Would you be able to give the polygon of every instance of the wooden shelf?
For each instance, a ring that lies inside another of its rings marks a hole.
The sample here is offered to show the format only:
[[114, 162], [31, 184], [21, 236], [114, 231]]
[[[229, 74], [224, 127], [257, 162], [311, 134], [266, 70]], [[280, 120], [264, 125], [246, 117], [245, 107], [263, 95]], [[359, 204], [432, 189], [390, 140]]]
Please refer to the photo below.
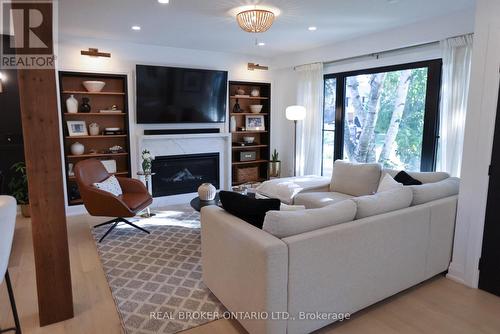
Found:
[[235, 181], [231, 183], [233, 184], [231, 185], [236, 186], [248, 183], [263, 182], [267, 180], [264, 178], [258, 178], [258, 179], [250, 181], [241, 182], [237, 182]]
[[96, 92], [78, 91], [65, 90], [61, 92], [64, 94], [68, 94], [87, 95], [115, 95], [124, 96], [125, 94], [125, 92], [104, 92], [106, 91]]
[[[128, 172], [118, 172], [116, 173], [109, 173], [112, 175], [116, 175], [118, 176], [123, 175], [127, 175], [130, 173]], [[68, 179], [71, 180], [76, 180], [76, 177], [74, 176], [68, 176]]]
[[242, 116], [251, 115], [256, 116], [261, 115], [266, 116], [269, 114], [267, 113], [255, 113], [247, 112], [244, 112], [240, 113], [230, 113], [231, 116]]
[[260, 164], [269, 162], [269, 160], [252, 160], [254, 161], [248, 161], [239, 162], [237, 161], [231, 163], [234, 165], [239, 165], [256, 164]]
[[239, 146], [233, 145], [232, 148], [234, 150], [241, 150], [257, 148], [266, 148], [269, 146], [267, 145], [255, 145]]
[[266, 133], [269, 131], [259, 131], [255, 130], [257, 131], [235, 131], [231, 133], [236, 134], [244, 134], [259, 133]]
[[255, 100], [267, 100], [270, 98], [266, 97], [254, 97], [250, 96], [246, 97], [234, 96], [230, 96], [231, 99], [238, 99]]
[[78, 116], [76, 117], [85, 116], [124, 116], [127, 114], [123, 113], [87, 113], [80, 112], [76, 113], [64, 113], [65, 116]]
[[93, 139], [112, 138], [125, 138], [128, 136], [125, 134], [121, 134], [123, 135], [102, 135], [90, 136], [92, 135], [84, 136], [67, 136], [64, 138], [69, 139]]
[[123, 153], [101, 153], [93, 154], [73, 155], [67, 155], [66, 157], [70, 159], [86, 158], [101, 157], [113, 157], [126, 156], [129, 154], [125, 152]]

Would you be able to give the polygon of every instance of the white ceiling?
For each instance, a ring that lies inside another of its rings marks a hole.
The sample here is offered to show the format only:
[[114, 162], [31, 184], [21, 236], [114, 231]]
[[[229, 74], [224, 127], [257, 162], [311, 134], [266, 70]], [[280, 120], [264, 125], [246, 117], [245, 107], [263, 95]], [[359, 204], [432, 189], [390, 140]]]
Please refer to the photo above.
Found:
[[[155, 0], [61, 0], [59, 4], [59, 34], [65, 37], [78, 36], [195, 49], [242, 53], [270, 57], [285, 53], [300, 51], [436, 17], [473, 7], [476, 0], [283, 0], [270, 0], [253, 2], [249, 0], [171, 0], [169, 5], [161, 5]], [[281, 13], [270, 30], [262, 34], [249, 34], [240, 29], [229, 12], [236, 7], [254, 3], [273, 6], [280, 9]], [[267, 44], [263, 47], [255, 46], [255, 37]], [[132, 25], [140, 25], [142, 29], [138, 32], [130, 30]], [[310, 26], [317, 26], [318, 30], [312, 33], [306, 29]]]

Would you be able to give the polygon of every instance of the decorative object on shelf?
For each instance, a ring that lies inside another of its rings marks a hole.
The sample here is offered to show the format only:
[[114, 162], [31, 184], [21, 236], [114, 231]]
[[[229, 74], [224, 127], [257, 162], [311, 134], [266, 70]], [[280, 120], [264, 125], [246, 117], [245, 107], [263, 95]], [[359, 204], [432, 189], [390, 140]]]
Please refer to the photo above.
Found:
[[247, 68], [247, 69], [251, 71], [258, 70], [269, 70], [269, 68], [268, 66], [264, 66], [259, 64], [252, 63], [248, 63]]
[[269, 177], [279, 178], [281, 173], [281, 162], [279, 159], [279, 155], [276, 149], [275, 148], [271, 157], [271, 161], [270, 161], [268, 166], [269, 170]]
[[256, 151], [243, 151], [245, 152], [240, 152], [239, 161], [244, 162], [251, 161], [255, 161], [256, 159], [257, 154]]
[[211, 201], [215, 199], [216, 193], [216, 188], [210, 183], [204, 183], [200, 185], [198, 189], [198, 193], [200, 200], [205, 201]]
[[241, 183], [243, 183], [257, 180], [259, 175], [259, 167], [247, 167], [243, 168], [236, 168], [236, 182]]
[[111, 57], [111, 53], [101, 52], [97, 49], [99, 48], [88, 48], [88, 50], [81, 50], [81, 55], [84, 55], [94, 57], [105, 57], [109, 58]]
[[125, 134], [121, 128], [117, 127], [108, 127], [104, 129], [103, 134], [104, 135], [120, 135]]
[[238, 87], [236, 91], [236, 94], [234, 95], [245, 96], [245, 90], [243, 88], [239, 87]]
[[242, 131], [246, 131], [245, 127], [237, 127], [237, 131], [244, 132]]
[[231, 132], [235, 132], [237, 127], [236, 117], [235, 116], [231, 116], [230, 123], [230, 130]]
[[244, 135], [243, 140], [245, 144], [250, 144], [254, 143], [255, 139], [255, 137], [253, 136], [245, 136]]
[[141, 156], [142, 158], [142, 169], [144, 173], [151, 174], [152, 168], [152, 162], [154, 159], [149, 150], [145, 149], [142, 152]]
[[242, 110], [239, 103], [238, 99], [236, 99], [235, 104], [232, 110], [233, 113], [241, 113], [242, 111]]
[[95, 136], [99, 135], [100, 131], [100, 128], [98, 124], [96, 123], [91, 123], [89, 126], [89, 132], [90, 136]]
[[107, 171], [107, 172], [112, 174], [117, 172], [117, 169], [116, 160], [112, 159], [107, 159], [109, 160], [100, 160], [100, 161], [104, 166]]
[[113, 146], [108, 149], [110, 153], [123, 153], [126, 151], [123, 149], [124, 148], [118, 145], [114, 145], [116, 146]]
[[251, 112], [256, 114], [260, 113], [263, 107], [263, 105], [250, 105], [249, 108]]
[[85, 97], [82, 98], [82, 103], [80, 107], [80, 112], [85, 113], [90, 113], [91, 109], [91, 105], [88, 103], [90, 102], [89, 98]]
[[12, 177], [8, 185], [10, 191], [12, 195], [16, 200], [21, 207], [21, 212], [24, 217], [30, 217], [31, 210], [29, 204], [28, 181], [26, 171], [26, 167], [25, 162], [21, 161], [14, 164], [10, 167], [13, 173]]
[[92, 148], [88, 150], [88, 153], [91, 154], [97, 154], [99, 153], [97, 149], [93, 148]]
[[252, 92], [250, 93], [252, 97], [259, 97], [260, 95], [260, 90], [258, 88], [254, 88], [250, 91]]
[[264, 131], [265, 129], [264, 115], [259, 115], [257, 116], [246, 116], [245, 119], [246, 131]]
[[106, 84], [105, 82], [101, 81], [83, 81], [83, 85], [87, 90], [88, 92], [95, 93], [101, 92], [104, 87]]
[[267, 31], [271, 27], [273, 23], [275, 18], [275, 14], [271, 10], [259, 8], [250, 9], [244, 10], [240, 12], [236, 15], [236, 19], [238, 24], [240, 28], [247, 32], [256, 33], [261, 33]]
[[73, 167], [74, 169], [74, 164], [72, 163], [68, 163], [68, 168], [67, 172], [68, 176], [74, 176], [74, 172]]
[[68, 129], [68, 132], [69, 136], [88, 136], [87, 128], [86, 126], [86, 122], [84, 121], [66, 121]]
[[296, 176], [296, 160], [297, 130], [297, 121], [302, 120], [304, 120], [306, 116], [306, 111], [305, 107], [297, 105], [293, 105], [286, 108], [286, 118], [289, 120], [294, 121], [294, 159], [294, 163], [293, 168], [294, 176]]
[[76, 142], [72, 144], [70, 149], [71, 149], [72, 156], [73, 155], [83, 155], [85, 150], [85, 149], [84, 145], [78, 142]]
[[71, 94], [66, 100], [66, 108], [68, 113], [77, 113], [78, 111], [78, 100], [75, 98], [73, 94]]
[[105, 109], [98, 111], [101, 113], [122, 113], [122, 110], [118, 110], [118, 107], [116, 105], [112, 105], [109, 109]]

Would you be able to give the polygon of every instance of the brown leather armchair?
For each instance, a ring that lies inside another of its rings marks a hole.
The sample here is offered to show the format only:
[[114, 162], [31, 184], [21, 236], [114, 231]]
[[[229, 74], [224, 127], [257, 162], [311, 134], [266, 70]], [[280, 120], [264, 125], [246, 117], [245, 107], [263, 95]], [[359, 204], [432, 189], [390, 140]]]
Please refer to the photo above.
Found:
[[101, 182], [111, 176], [107, 171], [102, 163], [95, 159], [89, 159], [78, 162], [75, 166], [74, 171], [79, 190], [81, 196], [85, 207], [92, 216], [96, 216], [119, 217], [98, 225], [94, 226], [94, 228], [110, 224], [113, 224], [101, 238], [100, 242], [121, 222], [125, 223], [144, 232], [150, 234], [148, 231], [132, 223], [124, 218], [134, 217], [137, 213], [146, 208], [152, 203], [153, 199], [146, 188], [141, 181], [129, 178], [117, 177], [123, 193], [120, 197], [99, 189], [92, 185], [95, 183]]

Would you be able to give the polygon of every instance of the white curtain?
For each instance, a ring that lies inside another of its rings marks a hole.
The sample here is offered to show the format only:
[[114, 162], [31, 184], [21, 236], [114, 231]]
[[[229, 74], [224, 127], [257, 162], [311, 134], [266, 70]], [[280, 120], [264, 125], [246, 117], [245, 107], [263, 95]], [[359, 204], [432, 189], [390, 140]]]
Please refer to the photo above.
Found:
[[297, 175], [321, 175], [322, 134], [323, 80], [323, 63], [315, 63], [297, 67], [296, 70], [298, 74], [297, 97], [297, 104], [306, 107], [306, 118], [302, 121], [298, 121], [297, 132], [297, 146], [296, 151]]
[[437, 171], [445, 171], [449, 173], [453, 176], [460, 176], [467, 106], [470, 76], [472, 52], [473, 36], [470, 34], [462, 36], [448, 39], [441, 42], [443, 57], [443, 69], [441, 99], [440, 114], [440, 137], [438, 153], [437, 166]]

